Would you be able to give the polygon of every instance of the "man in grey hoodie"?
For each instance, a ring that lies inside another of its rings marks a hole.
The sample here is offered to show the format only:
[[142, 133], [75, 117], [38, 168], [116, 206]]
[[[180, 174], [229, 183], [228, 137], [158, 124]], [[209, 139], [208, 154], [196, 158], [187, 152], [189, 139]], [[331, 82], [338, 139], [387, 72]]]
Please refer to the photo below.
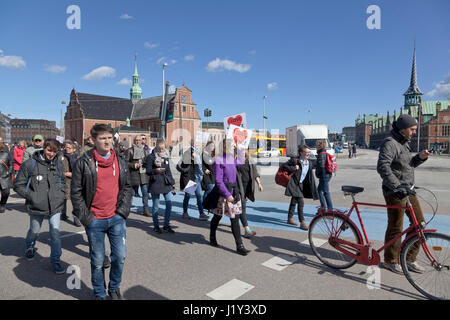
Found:
[[[384, 140], [381, 146], [377, 166], [377, 171], [383, 180], [382, 184], [383, 194], [387, 205], [399, 206], [406, 207], [406, 198], [408, 197], [413, 207], [417, 220], [420, 226], [425, 220], [418, 200], [415, 195], [411, 195], [407, 192], [414, 186], [414, 168], [420, 165], [426, 161], [430, 153], [426, 149], [415, 155], [412, 155], [409, 145], [410, 140], [417, 130], [417, 120], [411, 116], [403, 113], [393, 124], [393, 129], [389, 137]], [[385, 243], [389, 242], [402, 232], [403, 228], [403, 219], [405, 210], [395, 208], [387, 208], [388, 224], [385, 236]], [[401, 242], [400, 238], [391, 245], [386, 248], [384, 254], [384, 267], [396, 273], [404, 274], [398, 260], [398, 252]], [[419, 265], [415, 261], [420, 248], [417, 246], [414, 250], [410, 250], [407, 255], [408, 269], [415, 272], [421, 273], [425, 270]], [[408, 217], [412, 223], [412, 218], [407, 211]]]

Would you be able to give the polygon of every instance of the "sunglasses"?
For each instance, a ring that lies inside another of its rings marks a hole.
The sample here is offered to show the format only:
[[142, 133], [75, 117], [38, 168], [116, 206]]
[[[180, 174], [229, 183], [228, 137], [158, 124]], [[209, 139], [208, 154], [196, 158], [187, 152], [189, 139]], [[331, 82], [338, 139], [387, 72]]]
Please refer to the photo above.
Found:
[[41, 142], [43, 140], [39, 139], [37, 139], [33, 141], [37, 142]]

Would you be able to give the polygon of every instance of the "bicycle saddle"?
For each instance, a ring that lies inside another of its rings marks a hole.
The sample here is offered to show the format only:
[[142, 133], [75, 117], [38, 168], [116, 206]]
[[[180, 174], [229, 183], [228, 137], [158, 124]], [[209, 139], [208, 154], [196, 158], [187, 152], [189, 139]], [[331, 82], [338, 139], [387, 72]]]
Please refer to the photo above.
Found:
[[356, 194], [364, 191], [364, 189], [363, 187], [351, 186], [342, 186], [341, 190], [344, 192], [349, 193]]

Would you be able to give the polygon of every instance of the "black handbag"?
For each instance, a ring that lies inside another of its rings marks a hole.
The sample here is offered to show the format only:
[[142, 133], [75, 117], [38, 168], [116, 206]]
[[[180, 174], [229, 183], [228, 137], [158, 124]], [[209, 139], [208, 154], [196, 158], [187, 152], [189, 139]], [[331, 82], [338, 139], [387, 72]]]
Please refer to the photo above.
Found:
[[218, 202], [220, 195], [220, 193], [218, 187], [215, 185], [211, 192], [206, 196], [202, 203], [203, 208], [209, 211], [213, 210], [213, 209], [217, 208]]

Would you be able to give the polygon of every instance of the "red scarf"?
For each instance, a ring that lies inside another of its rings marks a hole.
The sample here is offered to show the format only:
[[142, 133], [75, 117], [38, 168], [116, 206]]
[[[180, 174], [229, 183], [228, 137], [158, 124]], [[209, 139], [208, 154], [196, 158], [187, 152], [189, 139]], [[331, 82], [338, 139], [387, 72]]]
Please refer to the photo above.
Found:
[[93, 150], [94, 158], [97, 174], [97, 181], [96, 192], [90, 209], [96, 219], [105, 219], [110, 218], [115, 215], [118, 193], [119, 195], [119, 166], [116, 154], [113, 149], [110, 151], [111, 155], [108, 159], [105, 159], [99, 155], [96, 149]]

